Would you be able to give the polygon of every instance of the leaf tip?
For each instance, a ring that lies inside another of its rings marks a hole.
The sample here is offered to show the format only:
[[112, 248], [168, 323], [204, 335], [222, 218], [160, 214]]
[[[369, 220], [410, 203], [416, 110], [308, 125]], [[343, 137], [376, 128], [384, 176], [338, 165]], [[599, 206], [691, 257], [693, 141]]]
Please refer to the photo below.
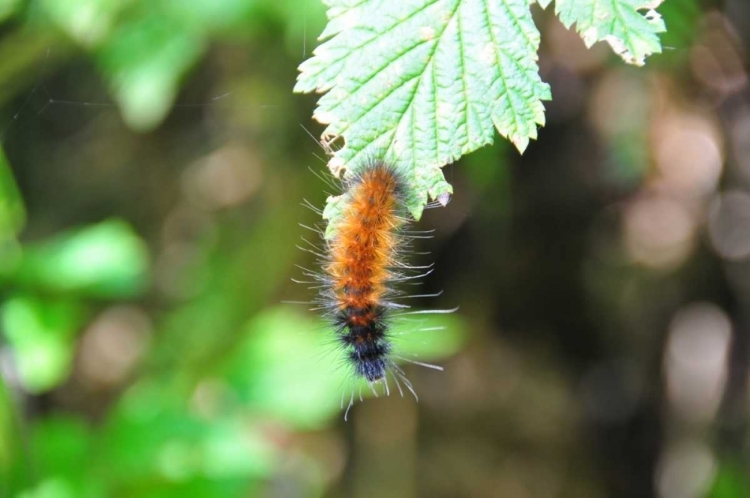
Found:
[[451, 199], [451, 194], [446, 192], [443, 192], [436, 197], [437, 202], [443, 207], [446, 207], [449, 203]]
[[529, 137], [525, 136], [514, 135], [509, 137], [511, 142], [515, 145], [520, 154], [524, 153], [529, 144]]

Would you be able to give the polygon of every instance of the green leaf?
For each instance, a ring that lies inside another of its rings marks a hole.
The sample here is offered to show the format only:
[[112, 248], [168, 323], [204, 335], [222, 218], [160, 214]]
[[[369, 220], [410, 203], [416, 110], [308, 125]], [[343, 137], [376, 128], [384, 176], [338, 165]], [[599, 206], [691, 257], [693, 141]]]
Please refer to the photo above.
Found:
[[419, 361], [428, 362], [439, 360], [457, 353], [462, 348], [467, 338], [465, 323], [457, 315], [445, 314], [425, 314], [411, 317], [408, 321], [395, 320], [391, 334], [392, 343], [399, 356], [406, 358], [413, 358]]
[[27, 456], [23, 443], [20, 423], [20, 415], [11, 392], [5, 384], [3, 377], [0, 374], [0, 496], [15, 496], [15, 491], [29, 478], [28, 471], [25, 467]]
[[[576, 28], [588, 48], [598, 41], [606, 41], [623, 60], [630, 64], [643, 65], [647, 56], [661, 52], [661, 45], [657, 34], [666, 30], [664, 23], [660, 15], [654, 10], [663, 0], [555, 0], [555, 11], [564, 25], [569, 28], [575, 23]], [[540, 5], [546, 7], [552, 0], [539, 0]]]
[[[101, 470], [113, 490], [105, 496], [247, 496], [239, 490], [250, 489], [257, 480], [269, 478], [279, 462], [278, 443], [261, 426], [249, 421], [246, 414], [212, 396], [219, 382], [216, 378], [209, 380], [191, 396], [193, 389], [174, 377], [168, 380], [147, 377], [130, 387], [111, 409], [98, 437], [98, 461], [103, 463]], [[196, 491], [195, 486], [211, 488], [202, 492]], [[155, 483], [162, 492], [154, 495]]]
[[98, 45], [109, 35], [121, 11], [128, 3], [124, 0], [43, 0], [39, 5], [50, 20], [64, 31], [70, 37], [84, 46], [91, 47]]
[[91, 295], [96, 297], [115, 298], [131, 297], [139, 294], [147, 283], [148, 253], [144, 243], [128, 224], [120, 220], [114, 219], [64, 234], [54, 239], [35, 246], [31, 246], [26, 250], [15, 277], [19, 282], [29, 286], [55, 292], [72, 292]]
[[700, 33], [699, 24], [703, 18], [703, 13], [696, 0], [671, 0], [659, 8], [666, 26], [669, 26], [669, 30], [660, 36], [663, 46], [672, 48], [671, 50], [664, 52], [660, 58], [661, 63], [667, 62], [677, 67], [684, 67], [689, 64], [688, 60], [692, 52], [691, 47]]
[[9, 239], [13, 239], [24, 226], [26, 219], [26, 213], [22, 197], [16, 185], [13, 173], [7, 160], [2, 150], [0, 148], [0, 243]]
[[11, 274], [16, 270], [21, 259], [22, 249], [16, 237], [25, 225], [26, 217], [26, 212], [22, 196], [17, 187], [12, 170], [1, 148], [0, 151], [0, 275], [5, 276]]
[[82, 480], [81, 465], [87, 461], [91, 448], [92, 439], [89, 427], [79, 418], [71, 416], [58, 414], [53, 414], [35, 421], [32, 431], [31, 444], [31, 449], [37, 471], [46, 476], [54, 475], [72, 480]]
[[[327, 126], [322, 135], [324, 147], [343, 142], [328, 164], [335, 176], [350, 175], [367, 163], [363, 159], [378, 155], [400, 162], [408, 171], [407, 180], [416, 194], [408, 207], [417, 220], [429, 198], [438, 199], [453, 192], [439, 168], [480, 147], [493, 142], [495, 129], [523, 152], [545, 121], [542, 101], [551, 99], [549, 86], [539, 79], [537, 57], [540, 35], [533, 22], [528, 0], [327, 0], [329, 23], [319, 39], [324, 41], [301, 66], [295, 91], [323, 93], [313, 117]], [[664, 31], [664, 23], [653, 9], [661, 0], [559, 0], [556, 9], [566, 27], [575, 22], [587, 45], [606, 40], [628, 63], [643, 64], [646, 56], [662, 50], [656, 33]], [[537, 0], [545, 8], [552, 0]], [[335, 207], [328, 212], [336, 216]]]
[[192, 0], [188, 2], [181, 0], [162, 0], [159, 5], [161, 14], [170, 19], [176, 21], [179, 25], [187, 27], [192, 31], [207, 32], [227, 29], [247, 21], [252, 14], [251, 10], [257, 0]]
[[21, 5], [21, 0], [0, 0], [0, 22], [4, 21], [12, 16], [17, 13]]
[[537, 53], [539, 38], [526, 0], [502, 0], [487, 2], [476, 0], [400, 0], [380, 1], [328, 0], [330, 21], [320, 39], [328, 40], [316, 49], [313, 57], [302, 64], [295, 92], [329, 92], [319, 100], [314, 119], [328, 125], [323, 135], [327, 143], [343, 137], [346, 144], [337, 151], [329, 166], [335, 174], [346, 168], [356, 170], [367, 156], [384, 155], [395, 158], [411, 172], [409, 181], [420, 197], [408, 207], [418, 219], [428, 196], [433, 198], [453, 192], [439, 168], [484, 145], [492, 143], [495, 128], [523, 151], [531, 138], [536, 138], [538, 125], [544, 125], [543, 100], [550, 99], [550, 89], [538, 76]]
[[204, 49], [205, 40], [171, 19], [153, 13], [119, 27], [97, 52], [97, 60], [106, 77], [123, 114], [123, 118], [131, 128], [141, 131], [148, 131], [156, 127], [166, 116], [177, 95], [180, 80], [197, 61]]
[[32, 459], [29, 465], [33, 470], [33, 484], [22, 492], [15, 495], [19, 498], [96, 498], [112, 495], [104, 493], [104, 484], [92, 467], [91, 463], [96, 461], [93, 452], [95, 445], [94, 434], [91, 429], [80, 417], [53, 413], [37, 419], [30, 423], [30, 437], [27, 443], [27, 451]]
[[20, 498], [74, 498], [79, 495], [73, 485], [66, 479], [54, 477], [43, 480], [31, 489], [29, 489], [17, 495]]
[[279, 420], [298, 428], [308, 429], [319, 429], [340, 411], [341, 388], [349, 376], [348, 370], [340, 364], [335, 351], [316, 331], [321, 330], [321, 325], [289, 307], [277, 307], [262, 313], [248, 323], [245, 341], [236, 346], [232, 355], [224, 361], [221, 372], [237, 392], [240, 399], [254, 410], [272, 415], [274, 420]]
[[48, 301], [30, 296], [18, 295], [7, 300], [0, 310], [0, 321], [5, 336], [12, 347], [21, 381], [29, 392], [39, 393], [54, 388], [68, 377], [73, 356], [74, 337], [83, 321], [84, 313], [80, 305], [76, 302], [58, 301]]
[[739, 462], [731, 460], [725, 460], [720, 463], [718, 470], [715, 475], [710, 491], [705, 495], [709, 498], [737, 498], [750, 496], [750, 482], [743, 462]]

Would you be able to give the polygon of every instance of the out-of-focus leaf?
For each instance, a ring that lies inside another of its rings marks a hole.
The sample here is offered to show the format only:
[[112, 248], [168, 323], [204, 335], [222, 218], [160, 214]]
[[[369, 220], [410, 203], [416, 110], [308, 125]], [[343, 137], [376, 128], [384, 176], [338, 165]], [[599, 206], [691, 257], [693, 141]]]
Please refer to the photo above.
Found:
[[17, 240], [16, 236], [25, 224], [26, 214], [22, 197], [16, 185], [12, 171], [3, 152], [0, 147], [0, 275], [6, 275], [12, 273], [16, 268], [21, 259], [21, 247]]
[[[293, 2], [281, 2], [274, 0], [254, 0], [256, 8], [272, 13], [274, 17], [280, 21], [285, 29], [285, 36], [288, 52], [298, 57], [306, 58], [311, 52], [314, 47], [314, 41], [317, 34], [323, 31], [326, 23], [326, 3], [319, 0], [297, 0]], [[256, 22], [269, 22], [265, 19], [256, 19]], [[262, 18], [257, 13], [255, 17]]]
[[691, 44], [699, 33], [698, 24], [701, 18], [701, 10], [696, 0], [668, 0], [659, 9], [668, 28], [666, 32], [661, 35], [661, 40], [665, 50], [658, 60], [666, 59], [678, 61], [682, 63], [689, 57]]
[[23, 483], [28, 480], [30, 469], [26, 468], [26, 452], [22, 446], [21, 435], [21, 430], [19, 426], [19, 420], [15, 405], [10, 393], [5, 384], [2, 376], [0, 376], [0, 496], [13, 496]]
[[5, 276], [13, 275], [22, 259], [22, 254], [23, 252], [21, 244], [14, 238], [10, 238], [5, 240], [0, 241], [0, 275]]
[[392, 332], [392, 340], [397, 355], [409, 359], [420, 361], [434, 361], [457, 353], [465, 342], [466, 336], [463, 322], [456, 314], [441, 314], [435, 315], [425, 314], [405, 317], [395, 320]]
[[[244, 342], [236, 347], [234, 355], [227, 360], [224, 373], [237, 392], [238, 396], [254, 410], [260, 411], [301, 429], [317, 429], [341, 412], [342, 391], [348, 397], [350, 389], [359, 389], [341, 352], [324, 324], [309, 319], [296, 310], [285, 306], [267, 311], [253, 319], [248, 325]], [[427, 361], [439, 359], [456, 352], [462, 344], [464, 335], [460, 320], [449, 315], [417, 315], [414, 319], [396, 321], [393, 333], [397, 354], [406, 358]]]
[[192, 0], [188, 2], [180, 0], [163, 0], [161, 4], [167, 17], [193, 30], [204, 31], [223, 29], [241, 24], [251, 13], [256, 0]]
[[18, 498], [75, 498], [80, 495], [76, 491], [71, 483], [65, 479], [53, 477], [52, 478], [44, 479], [36, 485], [18, 494]]
[[292, 308], [278, 307], [258, 315], [247, 325], [245, 339], [235, 347], [234, 353], [225, 363], [223, 373], [232, 385], [241, 399], [255, 410], [300, 428], [311, 429], [319, 428], [340, 410], [340, 397], [349, 375], [347, 368], [341, 362], [334, 345], [326, 342], [321, 325]]
[[[132, 387], [113, 410], [104, 428], [100, 439], [104, 472], [109, 476], [109, 480], [122, 496], [181, 496], [202, 496], [244, 496], [258, 480], [269, 476], [278, 457], [275, 446], [253, 425], [244, 423], [236, 414], [213, 419], [205, 415], [201, 416], [185, 406], [191, 396], [178, 385], [161, 381], [145, 380]], [[159, 489], [161, 494], [154, 494], [154, 489]]]
[[611, 186], [623, 190], [633, 188], [641, 182], [648, 168], [648, 146], [649, 120], [651, 116], [653, 103], [645, 81], [636, 70], [628, 67], [613, 71], [601, 81], [606, 85], [611, 93], [620, 97], [608, 103], [612, 117], [605, 122], [599, 121], [599, 131], [605, 139], [606, 165], [602, 176]]
[[[129, 389], [114, 408], [103, 431], [102, 440], [106, 447], [106, 451], [113, 476], [117, 480], [128, 480], [135, 483], [145, 480], [157, 473], [160, 453], [165, 445], [170, 441], [190, 441], [191, 446], [200, 429], [199, 421], [189, 416], [185, 410], [180, 410], [180, 395], [185, 392], [173, 385], [164, 385], [151, 381], [142, 381]], [[174, 466], [180, 462], [172, 462]]]
[[[278, 229], [291, 226], [297, 222], [294, 211], [278, 206], [268, 209], [266, 215], [255, 220], [251, 226], [228, 225], [222, 228], [219, 245], [204, 244], [209, 251], [196, 258], [202, 265], [189, 273], [190, 282], [185, 285], [199, 285], [203, 290], [196, 298], [182, 306], [165, 318], [154, 354], [172, 368], [183, 368], [196, 377], [202, 376], [207, 365], [214, 365], [217, 357], [223, 357], [230, 353], [241, 336], [248, 318], [263, 307], [283, 282], [298, 252], [295, 247], [299, 234], [293, 230]], [[286, 186], [288, 198], [294, 198], [294, 184]], [[244, 233], [239, 231], [250, 229]]]
[[16, 277], [22, 284], [55, 292], [71, 292], [106, 298], [124, 298], [136, 296], [143, 290], [147, 282], [148, 254], [145, 244], [125, 221], [113, 219], [64, 234], [51, 241], [29, 247], [19, 267]]
[[37, 420], [32, 429], [31, 447], [37, 471], [43, 475], [52, 476], [56, 475], [68, 478], [81, 477], [81, 465], [87, 461], [90, 452], [91, 438], [89, 429], [83, 421], [72, 417], [55, 415]]
[[205, 41], [171, 19], [153, 14], [120, 26], [97, 52], [96, 57], [118, 103], [127, 124], [135, 130], [146, 131], [154, 128], [164, 119], [176, 97], [181, 79], [198, 59], [204, 50]]
[[1, 22], [9, 18], [17, 12], [21, 4], [21, 0], [0, 0], [0, 22]]
[[0, 151], [0, 243], [14, 237], [23, 228], [26, 218], [26, 213], [22, 197], [16, 185], [14, 177], [9, 164], [1, 148]]
[[30, 296], [16, 295], [5, 302], [0, 310], [3, 332], [13, 349], [21, 381], [30, 392], [43, 392], [56, 386], [64, 380], [68, 375], [73, 354], [74, 336], [83, 321], [84, 313], [79, 303], [71, 301], [46, 301]]
[[[34, 101], [45, 96], [40, 95], [41, 90], [32, 88], [39, 79], [41, 66], [48, 73], [70, 54], [71, 45], [55, 30], [5, 29], [0, 46], [0, 94], [0, 141], [4, 144], [15, 141], [15, 136], [24, 135], [20, 132], [26, 119], [32, 117], [33, 113], [28, 111], [34, 106]], [[17, 107], [8, 107], [12, 98], [24, 98]], [[55, 47], [54, 52], [49, 47]]]
[[36, 421], [31, 429], [30, 452], [34, 460], [35, 483], [17, 496], [25, 498], [97, 498], [107, 496], [103, 489], [103, 484], [90, 465], [92, 461], [93, 441], [91, 430], [84, 422], [76, 418], [58, 415], [52, 415]]
[[63, 31], [77, 42], [86, 47], [94, 47], [103, 41], [111, 32], [117, 20], [117, 16], [129, 2], [125, 0], [42, 0], [40, 7], [46, 15], [50, 19]]
[[719, 467], [717, 472], [711, 489], [707, 496], [710, 498], [744, 498], [750, 495], [750, 479], [747, 474], [746, 470], [741, 470], [741, 465], [733, 464], [729, 462], [723, 462]]

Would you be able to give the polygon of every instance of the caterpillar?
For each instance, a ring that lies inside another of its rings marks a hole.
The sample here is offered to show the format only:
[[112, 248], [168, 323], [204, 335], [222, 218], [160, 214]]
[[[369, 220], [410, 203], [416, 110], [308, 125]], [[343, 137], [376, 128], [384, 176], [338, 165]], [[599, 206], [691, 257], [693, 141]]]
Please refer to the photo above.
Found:
[[[393, 321], [397, 315], [426, 312], [419, 311], [407, 312], [408, 306], [397, 302], [406, 297], [430, 297], [409, 295], [397, 288], [399, 283], [420, 278], [431, 272], [431, 266], [412, 266], [403, 261], [409, 254], [412, 240], [424, 232], [410, 232], [408, 228], [413, 219], [407, 207], [412, 192], [401, 169], [395, 164], [379, 158], [370, 158], [363, 163], [350, 178], [343, 181], [343, 193], [338, 200], [340, 209], [325, 228], [310, 229], [319, 233], [323, 239], [323, 250], [308, 241], [312, 249], [299, 247], [319, 256], [320, 272], [305, 271], [306, 275], [313, 278], [319, 294], [313, 301], [328, 320], [334, 331], [334, 341], [344, 352], [344, 361], [349, 367], [353, 377], [365, 380], [376, 396], [375, 385], [382, 385], [386, 394], [390, 394], [388, 375], [394, 380], [399, 392], [403, 396], [402, 384], [418, 399], [412, 384], [394, 360], [399, 359], [430, 368], [443, 370], [437, 366], [395, 356], [391, 334]], [[354, 396], [353, 390], [346, 410], [345, 418], [353, 404]], [[322, 213], [307, 202], [307, 207]], [[434, 310], [439, 313], [453, 310]]]

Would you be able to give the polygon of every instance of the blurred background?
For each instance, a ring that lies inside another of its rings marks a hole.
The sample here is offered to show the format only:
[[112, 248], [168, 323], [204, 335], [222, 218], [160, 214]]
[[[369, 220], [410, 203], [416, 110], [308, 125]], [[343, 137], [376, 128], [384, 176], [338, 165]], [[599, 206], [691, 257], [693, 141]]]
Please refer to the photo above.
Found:
[[37, 0], [0, 0], [0, 496], [29, 498], [110, 497], [580, 497], [750, 498], [750, 95], [747, 52], [750, 47], [750, 2], [669, 0], [659, 8], [666, 21], [665, 50], [641, 68], [627, 67], [601, 43], [589, 50], [548, 11], [533, 8], [542, 36], [539, 65], [555, 99], [546, 103], [548, 124], [522, 157], [502, 140], [444, 169], [456, 192], [448, 208], [429, 210], [417, 227], [436, 231], [419, 246], [437, 266], [419, 291], [445, 293], [418, 306], [461, 310], [418, 323], [425, 332], [403, 335], [403, 352], [446, 367], [442, 373], [406, 364], [421, 399], [382, 397], [356, 404], [345, 423], [339, 405], [344, 383], [323, 322], [306, 307], [283, 302], [310, 300], [312, 292], [292, 282], [314, 258], [295, 247], [318, 215], [299, 205], [303, 199], [322, 207], [329, 188], [311, 172], [325, 169], [311, 116], [316, 96], [291, 94], [298, 64], [309, 56], [326, 18], [319, 0]]

